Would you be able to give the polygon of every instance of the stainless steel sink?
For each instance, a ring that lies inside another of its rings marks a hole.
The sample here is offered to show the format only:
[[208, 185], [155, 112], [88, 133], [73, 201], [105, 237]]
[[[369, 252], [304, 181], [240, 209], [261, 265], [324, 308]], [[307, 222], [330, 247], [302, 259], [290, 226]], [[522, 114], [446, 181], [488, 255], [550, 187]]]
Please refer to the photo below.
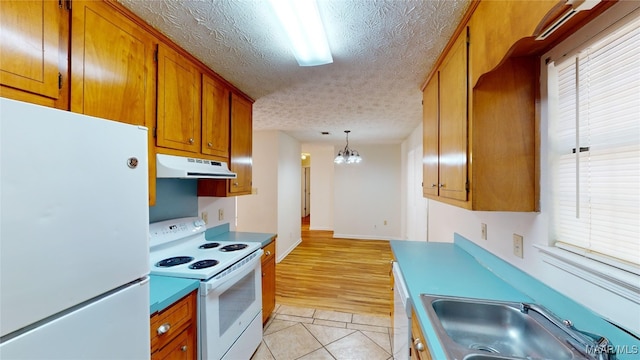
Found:
[[506, 302], [422, 294], [421, 300], [449, 360], [491, 360], [536, 359], [570, 360], [585, 359], [613, 359], [613, 357], [599, 357], [600, 354], [588, 354], [587, 349], [595, 349], [599, 343], [574, 329], [570, 322], [564, 322], [547, 310], [539, 306], [514, 302]]

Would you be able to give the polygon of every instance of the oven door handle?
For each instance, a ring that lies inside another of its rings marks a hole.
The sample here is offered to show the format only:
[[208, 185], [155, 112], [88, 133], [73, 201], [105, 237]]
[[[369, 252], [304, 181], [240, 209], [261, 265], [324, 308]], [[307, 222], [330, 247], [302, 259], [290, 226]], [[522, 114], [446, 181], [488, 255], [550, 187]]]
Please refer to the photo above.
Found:
[[228, 282], [235, 282], [251, 272], [261, 263], [261, 257], [263, 253], [263, 249], [258, 249], [257, 251], [241, 260], [237, 263], [244, 261], [249, 258], [247, 262], [241, 266], [241, 269], [231, 270], [232, 266], [223, 272], [232, 271], [219, 279], [216, 279], [217, 275], [204, 283], [204, 291], [201, 291], [201, 296], [207, 296], [212, 291], [221, 287]]

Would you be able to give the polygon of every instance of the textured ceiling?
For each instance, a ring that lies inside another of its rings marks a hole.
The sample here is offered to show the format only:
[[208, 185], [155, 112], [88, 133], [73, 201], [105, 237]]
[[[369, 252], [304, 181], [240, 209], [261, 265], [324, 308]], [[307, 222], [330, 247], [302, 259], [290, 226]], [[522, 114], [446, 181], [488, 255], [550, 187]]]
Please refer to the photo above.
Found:
[[[405, 139], [421, 121], [421, 85], [455, 29], [468, 5], [469, 0], [318, 0], [318, 6], [325, 26], [334, 63], [315, 67], [299, 67], [290, 49], [285, 36], [265, 0], [213, 0], [191, 1], [162, 0], [156, 1], [120, 0], [120, 2], [255, 100], [253, 117], [255, 130], [281, 130], [304, 142], [344, 142], [344, 130], [351, 130], [350, 143], [398, 143]], [[330, 131], [329, 137], [321, 135], [321, 131]]]

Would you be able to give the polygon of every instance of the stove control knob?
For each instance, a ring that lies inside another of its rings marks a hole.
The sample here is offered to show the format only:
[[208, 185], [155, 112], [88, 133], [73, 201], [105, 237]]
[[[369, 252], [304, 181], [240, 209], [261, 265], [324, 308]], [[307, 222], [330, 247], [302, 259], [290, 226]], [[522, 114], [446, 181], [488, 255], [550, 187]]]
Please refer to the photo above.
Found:
[[194, 222], [194, 226], [197, 227], [204, 226], [205, 224], [204, 220], [200, 219], [199, 219], [195, 221]]

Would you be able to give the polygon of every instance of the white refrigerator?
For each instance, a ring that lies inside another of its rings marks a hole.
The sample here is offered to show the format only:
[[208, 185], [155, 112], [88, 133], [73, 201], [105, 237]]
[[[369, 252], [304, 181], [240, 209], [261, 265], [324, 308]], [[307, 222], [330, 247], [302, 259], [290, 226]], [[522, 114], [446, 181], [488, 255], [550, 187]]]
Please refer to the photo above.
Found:
[[0, 359], [148, 359], [150, 355], [149, 342], [148, 180], [147, 129], [11, 100], [0, 98]]

